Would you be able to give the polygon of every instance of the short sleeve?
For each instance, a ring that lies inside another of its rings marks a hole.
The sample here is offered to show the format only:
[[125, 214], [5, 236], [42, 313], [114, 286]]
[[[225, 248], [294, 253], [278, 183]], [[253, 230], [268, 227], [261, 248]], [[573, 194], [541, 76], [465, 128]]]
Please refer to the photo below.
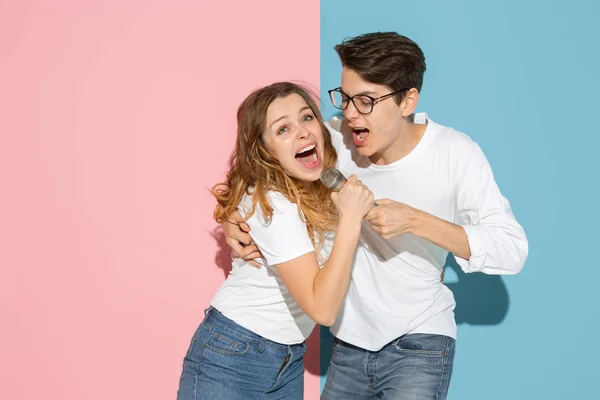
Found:
[[[313, 251], [314, 247], [308, 233], [306, 225], [300, 217], [297, 205], [291, 202], [278, 192], [269, 192], [268, 197], [274, 210], [270, 221], [266, 221], [259, 205], [252, 216], [246, 220], [250, 228], [250, 235], [260, 250], [269, 265], [281, 264]], [[239, 208], [243, 216], [251, 205], [251, 196], [246, 196]]]

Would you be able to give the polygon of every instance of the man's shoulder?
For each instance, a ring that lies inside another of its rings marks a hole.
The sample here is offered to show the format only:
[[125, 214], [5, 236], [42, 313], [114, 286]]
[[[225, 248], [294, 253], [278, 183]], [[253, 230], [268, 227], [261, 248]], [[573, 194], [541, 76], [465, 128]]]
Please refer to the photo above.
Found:
[[470, 137], [470, 136], [463, 132], [451, 127], [439, 124], [431, 120], [427, 120], [430, 125], [435, 135], [434, 142], [437, 146], [445, 147], [452, 152], [469, 152], [479, 145]]
[[470, 166], [477, 165], [483, 165], [487, 163], [487, 159], [478, 143], [468, 135], [451, 127], [440, 125], [430, 120], [429, 123], [433, 124], [432, 126], [436, 132], [433, 147], [434, 145], [436, 151], [431, 154], [445, 155], [444, 159], [448, 161], [451, 165], [455, 165], [457, 173], [460, 173]]

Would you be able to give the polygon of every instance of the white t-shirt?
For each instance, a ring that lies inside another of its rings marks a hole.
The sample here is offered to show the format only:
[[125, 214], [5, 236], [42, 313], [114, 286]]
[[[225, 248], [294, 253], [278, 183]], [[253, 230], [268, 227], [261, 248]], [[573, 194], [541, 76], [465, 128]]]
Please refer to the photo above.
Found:
[[[251, 229], [251, 237], [264, 255], [264, 259], [257, 260], [264, 266], [260, 269], [239, 258], [234, 258], [231, 272], [212, 300], [210, 304], [227, 317], [247, 329], [275, 342], [285, 344], [295, 344], [303, 342], [311, 333], [316, 324], [299, 307], [285, 286], [275, 266], [315, 250], [308, 233], [306, 225], [299, 216], [297, 205], [291, 202], [278, 192], [268, 192], [267, 196], [274, 210], [270, 223], [265, 219], [259, 206], [247, 222]], [[245, 196], [238, 208], [244, 217], [251, 206], [251, 196]], [[331, 248], [330, 236], [318, 252], [325, 260], [329, 255]]]
[[[352, 133], [343, 119], [333, 119], [326, 124], [331, 131], [333, 143], [338, 153], [338, 167], [345, 176], [355, 174], [374, 193], [375, 199], [386, 198], [404, 203], [443, 219], [464, 226], [472, 254], [470, 260], [455, 258], [465, 272], [479, 271], [491, 274], [509, 274], [519, 272], [526, 259], [528, 247], [524, 231], [514, 218], [508, 202], [499, 191], [488, 163], [479, 146], [466, 135], [428, 120], [426, 114], [415, 114], [415, 123], [428, 124], [424, 135], [413, 151], [401, 159], [388, 165], [376, 165], [357, 153], [352, 140]], [[367, 350], [376, 351], [395, 339], [407, 333], [430, 333], [456, 337], [456, 326], [453, 312], [455, 301], [452, 292], [439, 280], [448, 252], [426, 240], [407, 234], [384, 241], [367, 223], [363, 222], [350, 285], [337, 319], [331, 330], [337, 338]]]

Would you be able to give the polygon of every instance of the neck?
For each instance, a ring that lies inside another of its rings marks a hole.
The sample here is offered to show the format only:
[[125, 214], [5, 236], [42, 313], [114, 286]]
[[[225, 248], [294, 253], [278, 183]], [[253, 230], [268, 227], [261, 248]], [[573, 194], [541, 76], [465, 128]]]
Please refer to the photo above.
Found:
[[310, 192], [314, 190], [314, 183], [316, 182], [308, 181], [304, 181], [304, 189], [308, 192]]

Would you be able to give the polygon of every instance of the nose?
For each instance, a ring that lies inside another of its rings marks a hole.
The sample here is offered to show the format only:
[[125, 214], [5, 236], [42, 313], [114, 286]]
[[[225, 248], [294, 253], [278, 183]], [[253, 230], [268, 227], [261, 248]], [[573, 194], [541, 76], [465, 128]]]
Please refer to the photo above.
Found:
[[360, 114], [357, 110], [355, 106], [353, 101], [350, 101], [348, 105], [343, 111], [344, 116], [347, 120], [351, 121], [356, 119]]
[[307, 127], [302, 124], [299, 124], [297, 130], [297, 138], [300, 139], [304, 139], [308, 138], [311, 134]]

